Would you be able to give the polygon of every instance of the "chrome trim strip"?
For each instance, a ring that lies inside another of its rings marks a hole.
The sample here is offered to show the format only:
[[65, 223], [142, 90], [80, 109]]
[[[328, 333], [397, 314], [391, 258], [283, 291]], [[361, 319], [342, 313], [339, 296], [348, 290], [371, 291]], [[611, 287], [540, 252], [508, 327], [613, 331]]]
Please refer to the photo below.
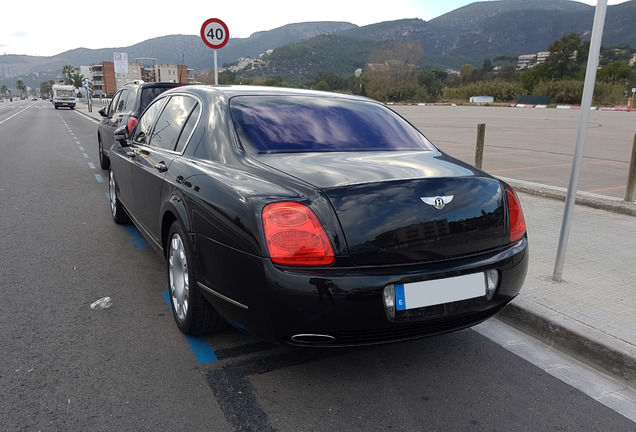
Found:
[[248, 306], [244, 305], [217, 292], [197, 281], [197, 285], [202, 289], [226, 301], [244, 309], [249, 309]]
[[297, 343], [310, 344], [316, 344], [332, 342], [336, 340], [336, 338], [330, 335], [318, 334], [296, 334], [291, 337], [291, 340]]

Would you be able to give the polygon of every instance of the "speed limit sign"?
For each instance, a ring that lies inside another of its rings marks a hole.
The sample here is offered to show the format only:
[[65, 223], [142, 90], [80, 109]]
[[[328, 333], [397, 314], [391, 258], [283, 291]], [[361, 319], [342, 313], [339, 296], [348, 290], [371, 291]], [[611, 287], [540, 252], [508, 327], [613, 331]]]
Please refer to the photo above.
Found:
[[219, 19], [215, 18], [210, 18], [204, 22], [201, 28], [201, 37], [204, 43], [209, 47], [213, 49], [221, 49], [226, 45], [229, 39], [229, 30], [225, 23]]

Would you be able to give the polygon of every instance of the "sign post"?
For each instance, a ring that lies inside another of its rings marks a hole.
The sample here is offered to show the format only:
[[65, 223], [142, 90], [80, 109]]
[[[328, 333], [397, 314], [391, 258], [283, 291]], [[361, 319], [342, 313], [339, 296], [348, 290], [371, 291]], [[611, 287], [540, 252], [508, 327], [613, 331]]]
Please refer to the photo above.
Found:
[[227, 43], [229, 39], [229, 31], [227, 25], [222, 20], [215, 18], [210, 18], [204, 22], [201, 28], [200, 34], [203, 41], [206, 45], [214, 50], [214, 63], [215, 85], [218, 85], [218, 75], [217, 54], [217, 50], [223, 48]]
[[88, 108], [88, 112], [92, 112], [92, 93], [91, 91], [92, 89], [89, 81], [88, 83], [86, 80], [82, 82], [82, 86], [85, 87], [86, 91], [87, 104]]

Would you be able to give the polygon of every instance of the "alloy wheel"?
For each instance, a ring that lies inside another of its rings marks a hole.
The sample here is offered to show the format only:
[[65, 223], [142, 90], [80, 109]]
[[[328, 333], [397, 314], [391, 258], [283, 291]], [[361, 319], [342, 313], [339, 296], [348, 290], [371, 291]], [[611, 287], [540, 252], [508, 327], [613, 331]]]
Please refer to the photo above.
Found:
[[169, 273], [170, 293], [172, 300], [173, 311], [181, 322], [185, 320], [188, 312], [189, 302], [189, 285], [188, 266], [186, 252], [181, 238], [178, 233], [174, 233], [170, 241], [170, 246], [168, 259]]

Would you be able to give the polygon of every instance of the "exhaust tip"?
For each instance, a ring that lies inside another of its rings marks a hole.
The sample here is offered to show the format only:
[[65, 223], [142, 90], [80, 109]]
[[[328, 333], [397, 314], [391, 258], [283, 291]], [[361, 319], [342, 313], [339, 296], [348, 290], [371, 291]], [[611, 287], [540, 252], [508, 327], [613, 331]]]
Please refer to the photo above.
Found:
[[291, 341], [302, 344], [321, 344], [333, 342], [335, 341], [335, 337], [329, 335], [317, 334], [296, 334], [291, 337]]

